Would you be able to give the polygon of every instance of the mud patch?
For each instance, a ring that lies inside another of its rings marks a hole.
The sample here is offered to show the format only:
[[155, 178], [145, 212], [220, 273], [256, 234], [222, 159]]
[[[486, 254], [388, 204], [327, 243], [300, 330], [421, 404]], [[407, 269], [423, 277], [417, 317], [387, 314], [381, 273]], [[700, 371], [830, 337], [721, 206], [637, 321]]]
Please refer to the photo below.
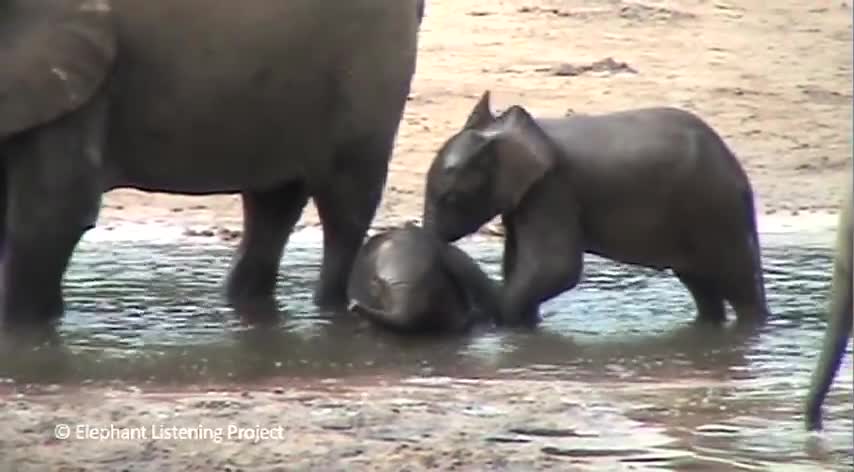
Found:
[[[696, 15], [690, 12], [682, 11], [667, 7], [645, 3], [612, 1], [586, 2], [583, 6], [573, 7], [547, 7], [527, 5], [517, 8], [518, 13], [530, 14], [550, 15], [560, 17], [586, 20], [591, 19], [602, 19], [602, 17], [615, 17], [634, 22], [671, 22], [696, 18]], [[590, 3], [598, 3], [601, 5], [589, 6]]]
[[622, 4], [619, 8], [619, 17], [638, 22], [669, 22], [696, 18], [695, 14], [666, 7], [641, 3], [631, 2], [621, 2]]
[[563, 63], [553, 67], [544, 69], [537, 69], [540, 71], [547, 71], [556, 76], [566, 77], [567, 76], [577, 76], [588, 73], [593, 73], [599, 76], [612, 75], [620, 73], [625, 73], [638, 74], [637, 70], [625, 62], [619, 62], [610, 57], [587, 64], [577, 64]]
[[825, 105], [835, 105], [850, 104], [852, 99], [851, 95], [846, 94], [823, 88], [823, 87], [811, 85], [799, 85], [798, 87], [805, 96], [809, 98], [813, 103]]

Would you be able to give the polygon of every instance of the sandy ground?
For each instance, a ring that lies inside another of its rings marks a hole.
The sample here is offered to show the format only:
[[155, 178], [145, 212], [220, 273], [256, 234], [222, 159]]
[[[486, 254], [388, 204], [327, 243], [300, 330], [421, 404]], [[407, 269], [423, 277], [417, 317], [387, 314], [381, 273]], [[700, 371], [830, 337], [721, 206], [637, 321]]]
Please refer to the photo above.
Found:
[[[419, 65], [396, 145], [383, 202], [374, 225], [391, 225], [420, 216], [425, 171], [441, 143], [458, 129], [484, 89], [493, 91], [493, 104], [498, 110], [519, 103], [537, 115], [561, 115], [569, 111], [595, 113], [651, 105], [673, 105], [696, 112], [718, 130], [738, 155], [754, 184], [760, 211], [787, 215], [819, 210], [834, 210], [838, 203], [851, 154], [851, 104], [852, 42], [850, 2], [813, 2], [809, 0], [671, 1], [563, 0], [428, 0], [420, 47]], [[101, 221], [105, 225], [124, 220], [171, 221], [197, 228], [240, 228], [241, 212], [239, 196], [191, 197], [116, 190], [107, 195]], [[309, 205], [300, 224], [317, 224], [315, 209]]]
[[[179, 470], [273, 470], [482, 470], [492, 468], [519, 470], [565, 470], [569, 464], [619, 464], [620, 459], [656, 455], [652, 448], [672, 442], [655, 427], [646, 427], [626, 417], [579, 383], [525, 381], [492, 383], [488, 381], [439, 379], [428, 383], [400, 382], [340, 385], [315, 383], [247, 391], [217, 388], [183, 393], [143, 392], [123, 388], [77, 390], [69, 402], [69, 391], [19, 396], [0, 412], [0, 446], [11, 454], [4, 458], [26, 471], [50, 466], [50, 470], [92, 470], [122, 466], [133, 470]], [[629, 443], [617, 445], [612, 440], [618, 436]], [[602, 431], [602, 420], [608, 420], [608, 431]], [[79, 416], [81, 409], [89, 412], [84, 419]], [[666, 460], [669, 454], [656, 454]]]
[[[422, 33], [418, 69], [398, 139], [383, 203], [375, 224], [392, 225], [419, 216], [425, 170], [439, 145], [460, 126], [480, 94], [488, 88], [498, 109], [520, 103], [536, 114], [562, 115], [568, 111], [595, 113], [649, 105], [673, 105], [692, 110], [710, 122], [735, 150], [753, 181], [761, 212], [787, 214], [837, 208], [851, 152], [851, 7], [849, 2], [816, 2], [812, 0], [684, 0], [680, 1], [556, 0], [429, 0]], [[545, 411], [566, 416], [568, 424], [603, 421], [580, 414], [552, 395], [550, 405], [526, 403], [521, 392], [564, 388], [560, 385], [486, 384], [440, 393], [401, 393], [400, 388], [376, 383], [344, 391], [328, 390], [321, 394], [297, 387], [277, 396], [265, 390], [231, 394], [207, 404], [203, 394], [148, 396], [122, 390], [93, 389], [75, 396], [37, 395], [0, 396], [0, 470], [425, 470], [533, 470], [537, 469], [584, 470], [594, 462], [544, 452], [542, 443], [522, 443], [483, 448], [483, 431], [505, 431], [512, 423], [535, 424]], [[240, 227], [240, 204], [238, 196], [186, 197], [118, 190], [106, 195], [101, 225], [123, 222], [173, 222], [226, 235]], [[136, 426], [197, 424], [203, 421], [222, 426], [228, 423], [287, 427], [287, 441], [160, 441], [55, 440], [53, 430], [57, 423]], [[454, 409], [465, 403], [481, 408], [482, 415], [406, 415], [414, 408]], [[383, 425], [416, 434], [432, 431], [433, 437], [413, 442], [382, 440]], [[621, 441], [617, 425], [605, 435], [612, 444]], [[313, 207], [304, 214], [303, 225], [317, 222]], [[603, 396], [609, 388], [590, 386], [592, 396]], [[352, 427], [359, 414], [367, 426]], [[499, 419], [488, 414], [489, 408], [502, 412]], [[596, 470], [623, 470], [612, 464]]]
[[[806, 472], [850, 470], [851, 456], [832, 449], [820, 436], [789, 432], [778, 440], [795, 445], [781, 446], [778, 457], [755, 450], [733, 438], [717, 444], [702, 436], [739, 430], [716, 422], [727, 405], [720, 378], [682, 378], [665, 382], [559, 381], [432, 377], [422, 378], [275, 379], [262, 385], [189, 387], [180, 391], [167, 388], [140, 388], [117, 384], [108, 386], [0, 388], [0, 471], [33, 472], [132, 471], [407, 471], [635, 471], [639, 472], [753, 470], [796, 470]], [[777, 406], [771, 414], [784, 419], [793, 416], [795, 406]], [[780, 435], [781, 431], [770, 417], [761, 420]]]

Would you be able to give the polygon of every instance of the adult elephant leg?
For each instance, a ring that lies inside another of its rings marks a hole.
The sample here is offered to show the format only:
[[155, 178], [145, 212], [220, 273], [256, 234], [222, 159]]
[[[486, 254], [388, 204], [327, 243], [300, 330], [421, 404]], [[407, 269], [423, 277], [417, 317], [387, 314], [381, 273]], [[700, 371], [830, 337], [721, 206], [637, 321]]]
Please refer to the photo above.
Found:
[[394, 140], [393, 136], [367, 139], [340, 148], [333, 163], [332, 174], [310, 189], [323, 229], [323, 258], [319, 281], [314, 293], [314, 302], [320, 308], [341, 309], [347, 306], [346, 284], [358, 250], [361, 246], [379, 205], [386, 180], [389, 159], [391, 155]]
[[725, 322], [725, 310], [723, 297], [720, 295], [716, 285], [712, 278], [681, 272], [677, 272], [676, 274], [681, 283], [688, 289], [695, 303], [697, 310], [697, 320], [706, 322], [721, 323]]
[[274, 295], [279, 266], [286, 243], [308, 200], [308, 195], [304, 184], [300, 182], [290, 182], [273, 189], [261, 191], [246, 191], [242, 193], [243, 213], [243, 235], [226, 282], [226, 291], [229, 304], [242, 315], [256, 316], [277, 312]]
[[59, 205], [54, 202], [37, 202], [37, 197], [17, 198], [23, 192], [18, 187], [11, 193], [20, 205], [28, 207], [35, 205], [43, 206], [38, 216], [24, 217], [18, 213], [9, 216], [10, 230], [4, 242], [4, 254], [0, 276], [0, 297], [2, 301], [3, 324], [8, 328], [43, 325], [62, 316], [64, 309], [62, 290], [62, 280], [73, 251], [86, 229], [76, 221], [75, 215], [67, 205]]
[[0, 272], [0, 314], [5, 327], [45, 325], [63, 315], [62, 280], [73, 252], [83, 234], [96, 223], [102, 190], [98, 172], [101, 160], [103, 109], [93, 105], [61, 119], [44, 128], [17, 136], [5, 147], [6, 187], [5, 231]]

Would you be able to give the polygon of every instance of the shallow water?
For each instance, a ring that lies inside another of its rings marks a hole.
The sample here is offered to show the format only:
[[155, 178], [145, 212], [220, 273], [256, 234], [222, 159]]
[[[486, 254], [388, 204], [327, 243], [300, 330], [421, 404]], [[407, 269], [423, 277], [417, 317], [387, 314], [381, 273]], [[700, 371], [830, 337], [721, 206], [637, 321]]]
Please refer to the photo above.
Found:
[[[88, 238], [80, 244], [68, 271], [66, 286], [67, 311], [59, 330], [60, 345], [0, 357], [0, 377], [20, 384], [112, 380], [181, 384], [191, 382], [251, 382], [275, 376], [328, 378], [380, 374], [392, 376], [475, 376], [582, 380], [607, 384], [631, 405], [629, 415], [641, 421], [661, 423], [695, 459], [662, 465], [666, 470], [763, 470], [772, 463], [775, 470], [827, 470], [827, 463], [852, 464], [851, 358], [849, 354], [826, 404], [826, 431], [817, 445], [803, 435], [799, 410], [824, 332], [822, 313], [829, 284], [832, 236], [808, 239], [763, 234], [766, 282], [772, 321], [752, 334], [693, 325], [694, 306], [688, 294], [671, 275], [587, 256], [583, 282], [575, 289], [543, 305], [545, 319], [537, 332], [483, 330], [465, 337], [441, 340], [401, 338], [379, 332], [349, 314], [317, 312], [310, 299], [320, 260], [320, 240], [312, 234], [293, 238], [281, 267], [278, 299], [287, 312], [276, 326], [245, 327], [224, 303], [221, 288], [232, 254], [231, 244], [208, 238], [181, 240], [119, 238], [111, 241]], [[466, 241], [460, 245], [476, 257], [493, 276], [498, 276], [501, 249], [499, 241]]]

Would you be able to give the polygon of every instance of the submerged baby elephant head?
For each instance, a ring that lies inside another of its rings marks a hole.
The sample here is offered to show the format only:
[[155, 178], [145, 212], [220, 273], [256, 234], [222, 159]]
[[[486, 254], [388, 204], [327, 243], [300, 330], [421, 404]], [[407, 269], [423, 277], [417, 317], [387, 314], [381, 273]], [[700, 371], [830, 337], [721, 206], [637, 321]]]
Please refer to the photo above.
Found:
[[430, 167], [427, 176], [423, 219], [425, 227], [447, 241], [453, 241], [477, 231], [480, 227], [499, 214], [509, 214], [514, 211], [528, 192], [554, 165], [556, 152], [552, 142], [528, 112], [519, 106], [512, 106], [499, 116], [494, 116], [490, 109], [490, 92], [486, 91], [475, 106], [462, 129], [447, 140], [439, 150]]
[[466, 309], [464, 293], [456, 286], [456, 280], [443, 266], [441, 242], [418, 226], [408, 224], [402, 227], [393, 229], [370, 237], [360, 250], [348, 283], [349, 309], [388, 328], [401, 332], [426, 332], [456, 330], [466, 323]]

